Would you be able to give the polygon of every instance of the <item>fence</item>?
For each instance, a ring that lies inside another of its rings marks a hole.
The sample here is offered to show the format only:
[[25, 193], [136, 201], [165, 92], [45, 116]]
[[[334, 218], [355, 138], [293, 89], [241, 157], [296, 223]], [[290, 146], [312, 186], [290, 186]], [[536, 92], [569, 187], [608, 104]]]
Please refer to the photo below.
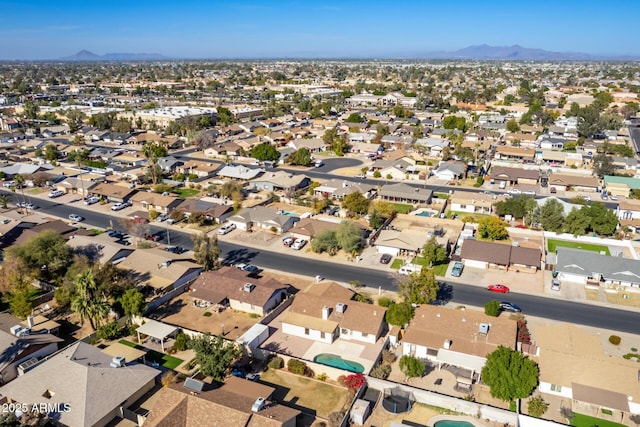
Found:
[[190, 285], [194, 281], [190, 281], [176, 288], [175, 288], [161, 296], [148, 303], [144, 315], [146, 315], [150, 313], [161, 305], [175, 297], [187, 291]]

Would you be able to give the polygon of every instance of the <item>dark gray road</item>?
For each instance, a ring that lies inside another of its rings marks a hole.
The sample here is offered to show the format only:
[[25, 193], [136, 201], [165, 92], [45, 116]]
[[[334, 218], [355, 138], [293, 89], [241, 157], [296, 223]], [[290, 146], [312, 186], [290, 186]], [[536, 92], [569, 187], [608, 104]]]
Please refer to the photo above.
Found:
[[[354, 280], [371, 287], [381, 287], [386, 290], [397, 290], [397, 280], [399, 276], [395, 273], [363, 268], [355, 266], [319, 261], [304, 257], [295, 257], [280, 253], [260, 250], [226, 242], [220, 242], [224, 260], [229, 263], [250, 262], [259, 266], [307, 276], [320, 275], [326, 279], [347, 282]], [[636, 312], [598, 306], [571, 301], [566, 301], [512, 292], [503, 298], [520, 306], [525, 314], [539, 317], [631, 333], [637, 333], [640, 314]], [[51, 199], [39, 200], [35, 203], [45, 212], [65, 218], [71, 213], [76, 213], [85, 217], [84, 226], [109, 227], [111, 221], [118, 230], [118, 217], [86, 209], [81, 203], [63, 204]], [[490, 293], [481, 287], [464, 284], [444, 284], [439, 301], [478, 306], [483, 306], [489, 299], [500, 299], [501, 296]], [[178, 231], [170, 231], [171, 244], [188, 248], [192, 247], [190, 234]], [[152, 232], [165, 232], [163, 243], [167, 243], [166, 235], [168, 227], [151, 223]]]

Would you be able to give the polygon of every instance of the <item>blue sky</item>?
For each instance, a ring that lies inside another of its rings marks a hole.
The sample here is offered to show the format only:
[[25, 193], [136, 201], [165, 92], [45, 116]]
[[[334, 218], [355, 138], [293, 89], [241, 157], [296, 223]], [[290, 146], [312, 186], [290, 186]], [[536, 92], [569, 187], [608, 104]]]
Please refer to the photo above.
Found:
[[179, 2], [160, 0], [63, 1], [41, 0], [0, 0], [0, 59], [54, 59], [86, 49], [98, 54], [114, 52], [157, 53], [172, 57], [191, 58], [350, 57], [400, 57], [415, 56], [422, 52], [459, 49], [474, 44], [501, 46], [519, 44], [526, 47], [610, 55], [628, 54], [640, 55], [640, 33], [637, 29], [637, 20], [640, 15], [640, 1], [632, 0], [564, 0], [528, 2], [516, 0], [468, 0], [322, 1], [255, 1], [183, 0]]

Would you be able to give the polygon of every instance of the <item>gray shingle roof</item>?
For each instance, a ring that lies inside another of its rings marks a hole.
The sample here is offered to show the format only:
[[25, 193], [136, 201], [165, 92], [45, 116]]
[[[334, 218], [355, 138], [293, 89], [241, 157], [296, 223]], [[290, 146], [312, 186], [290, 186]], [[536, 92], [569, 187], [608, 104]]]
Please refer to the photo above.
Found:
[[640, 261], [636, 260], [604, 255], [595, 252], [577, 249], [557, 247], [557, 263], [556, 270], [562, 273], [589, 276], [596, 274], [600, 274], [606, 280], [640, 283]]

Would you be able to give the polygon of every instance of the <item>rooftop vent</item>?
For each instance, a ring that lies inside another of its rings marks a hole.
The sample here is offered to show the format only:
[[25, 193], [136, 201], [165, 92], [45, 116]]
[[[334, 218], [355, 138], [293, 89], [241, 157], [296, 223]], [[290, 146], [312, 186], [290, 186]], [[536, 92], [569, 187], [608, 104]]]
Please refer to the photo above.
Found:
[[490, 325], [486, 323], [480, 323], [479, 326], [479, 333], [482, 334], [488, 334]]
[[255, 287], [255, 284], [249, 283], [245, 283], [243, 286], [243, 291], [247, 292], [251, 292]]
[[125, 358], [122, 356], [114, 356], [112, 360], [110, 366], [114, 368], [124, 367], [125, 365]]
[[450, 340], [445, 340], [443, 344], [443, 348], [445, 349], [449, 349], [451, 347], [452, 343], [452, 341]]
[[263, 409], [264, 409], [265, 403], [265, 398], [261, 397], [258, 397], [252, 406], [251, 411], [256, 413]]
[[346, 309], [346, 305], [342, 303], [337, 303], [336, 306], [336, 312], [339, 313], [344, 313]]

